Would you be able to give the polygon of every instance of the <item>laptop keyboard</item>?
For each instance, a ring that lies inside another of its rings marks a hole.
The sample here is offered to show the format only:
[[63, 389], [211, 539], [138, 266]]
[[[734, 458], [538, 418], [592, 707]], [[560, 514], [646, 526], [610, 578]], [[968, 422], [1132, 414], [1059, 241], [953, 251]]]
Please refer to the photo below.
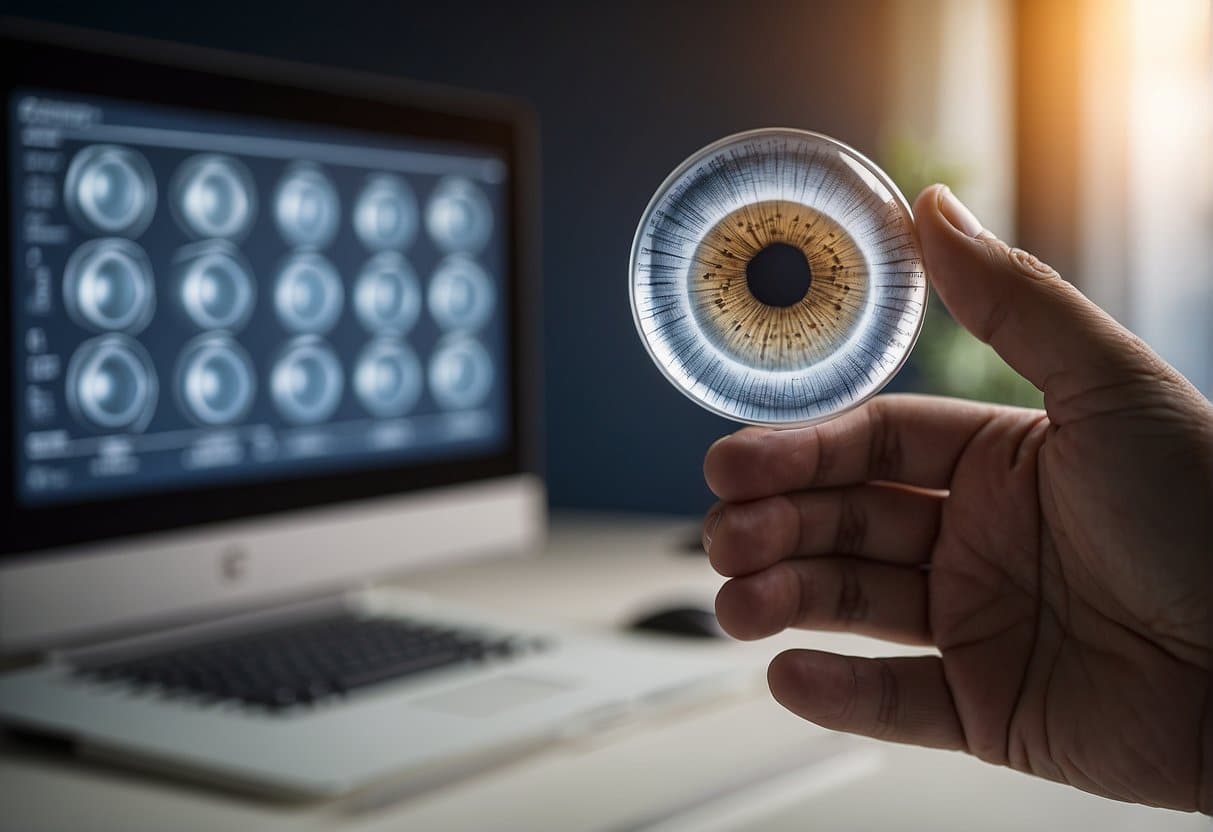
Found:
[[344, 615], [188, 646], [175, 650], [93, 667], [81, 672], [90, 677], [107, 681], [122, 681], [175, 694], [189, 695], [211, 701], [232, 700], [273, 710], [315, 703], [359, 689], [458, 665], [505, 660], [544, 647], [538, 640], [505, 637], [401, 618], [367, 617]]

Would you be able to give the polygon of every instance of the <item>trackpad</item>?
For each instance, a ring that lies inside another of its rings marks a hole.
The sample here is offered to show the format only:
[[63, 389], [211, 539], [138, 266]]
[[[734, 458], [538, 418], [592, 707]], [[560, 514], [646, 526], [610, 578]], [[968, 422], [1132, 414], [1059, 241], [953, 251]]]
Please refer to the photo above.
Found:
[[513, 708], [543, 700], [572, 689], [572, 685], [550, 679], [515, 675], [494, 678], [458, 687], [416, 700], [411, 703], [415, 706], [455, 715], [472, 717], [491, 716]]

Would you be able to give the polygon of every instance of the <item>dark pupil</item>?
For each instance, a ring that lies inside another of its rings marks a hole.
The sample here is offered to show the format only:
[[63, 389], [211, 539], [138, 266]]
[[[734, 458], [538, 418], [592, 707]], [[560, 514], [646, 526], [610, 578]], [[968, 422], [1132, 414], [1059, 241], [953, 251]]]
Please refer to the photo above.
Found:
[[801, 301], [805, 296], [811, 283], [812, 275], [806, 256], [800, 248], [786, 243], [777, 242], [767, 246], [757, 253], [746, 266], [747, 285], [754, 298], [765, 305], [776, 307], [789, 307]]

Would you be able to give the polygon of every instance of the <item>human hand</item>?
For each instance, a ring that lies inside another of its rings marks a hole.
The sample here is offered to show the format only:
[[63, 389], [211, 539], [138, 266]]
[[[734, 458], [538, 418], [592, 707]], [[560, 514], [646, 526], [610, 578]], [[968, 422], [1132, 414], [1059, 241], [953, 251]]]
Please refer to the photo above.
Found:
[[722, 627], [740, 639], [758, 639], [789, 627], [849, 631], [938, 648], [938, 655], [871, 659], [794, 649], [776, 656], [767, 673], [772, 693], [786, 708], [825, 727], [897, 741], [953, 749], [1109, 797], [1178, 809], [1213, 812], [1213, 406], [1172, 368], [1037, 258], [998, 241], [943, 186], [932, 186], [916, 199], [915, 216], [928, 273], [938, 293], [956, 319], [1044, 392], [1045, 412], [920, 396], [881, 396], [831, 422], [803, 429], [775, 431], [747, 428], [714, 444], [704, 460], [707, 483], [721, 500], [705, 518], [704, 541], [714, 567], [728, 578], [715, 603]]

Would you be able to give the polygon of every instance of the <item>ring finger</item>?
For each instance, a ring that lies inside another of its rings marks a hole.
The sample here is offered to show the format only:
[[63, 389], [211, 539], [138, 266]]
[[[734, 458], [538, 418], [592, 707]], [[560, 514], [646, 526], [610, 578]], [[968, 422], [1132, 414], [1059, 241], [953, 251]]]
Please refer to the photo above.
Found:
[[704, 543], [714, 568], [724, 576], [733, 577], [760, 571], [786, 558], [828, 555], [853, 555], [896, 564], [920, 564], [928, 561], [937, 534], [943, 497], [889, 485], [868, 485], [784, 494], [744, 503], [719, 504], [710, 511], [704, 525]]

